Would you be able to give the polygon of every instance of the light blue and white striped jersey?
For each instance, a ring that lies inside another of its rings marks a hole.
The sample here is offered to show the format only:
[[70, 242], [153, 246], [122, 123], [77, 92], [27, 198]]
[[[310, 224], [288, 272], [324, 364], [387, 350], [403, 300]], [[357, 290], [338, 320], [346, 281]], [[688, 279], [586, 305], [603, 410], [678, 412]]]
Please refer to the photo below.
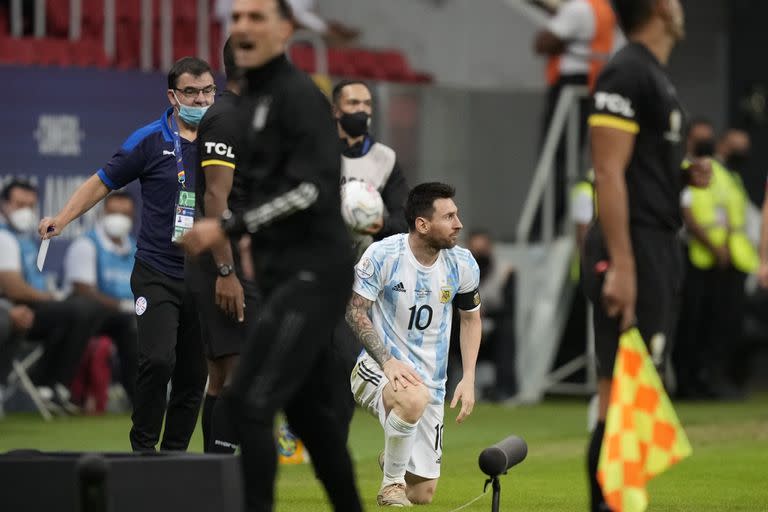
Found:
[[471, 312], [481, 307], [477, 291], [479, 284], [479, 268], [469, 250], [459, 247], [441, 250], [435, 263], [428, 267], [419, 263], [411, 251], [407, 234], [397, 234], [372, 244], [365, 252], [355, 268], [354, 292], [373, 302], [371, 320], [382, 341], [394, 357], [412, 364], [427, 386], [432, 390], [433, 402], [442, 403], [445, 398], [445, 387], [454, 298], [458, 295], [470, 294]]

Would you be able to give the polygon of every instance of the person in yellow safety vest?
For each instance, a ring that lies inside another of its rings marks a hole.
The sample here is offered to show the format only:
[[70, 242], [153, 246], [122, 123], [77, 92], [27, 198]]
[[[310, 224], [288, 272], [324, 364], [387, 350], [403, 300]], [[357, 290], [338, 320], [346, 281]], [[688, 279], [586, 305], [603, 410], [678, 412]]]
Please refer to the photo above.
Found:
[[751, 145], [749, 134], [743, 130], [731, 128], [720, 139], [717, 146], [715, 165], [722, 167], [723, 171], [728, 174], [731, 180], [731, 188], [728, 197], [729, 238], [728, 242], [732, 264], [735, 269], [743, 273], [749, 274], [757, 272], [760, 261], [755, 246], [746, 233], [747, 213], [750, 206], [750, 199], [739, 173], [744, 172]]

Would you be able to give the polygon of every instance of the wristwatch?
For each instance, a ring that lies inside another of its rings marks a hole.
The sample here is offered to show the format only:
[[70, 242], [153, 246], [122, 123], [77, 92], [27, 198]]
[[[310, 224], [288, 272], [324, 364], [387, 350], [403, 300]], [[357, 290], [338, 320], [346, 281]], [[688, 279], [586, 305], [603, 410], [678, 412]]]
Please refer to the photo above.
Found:
[[217, 266], [218, 274], [218, 275], [222, 277], [226, 277], [233, 273], [234, 269], [232, 265], [228, 264], [221, 264]]

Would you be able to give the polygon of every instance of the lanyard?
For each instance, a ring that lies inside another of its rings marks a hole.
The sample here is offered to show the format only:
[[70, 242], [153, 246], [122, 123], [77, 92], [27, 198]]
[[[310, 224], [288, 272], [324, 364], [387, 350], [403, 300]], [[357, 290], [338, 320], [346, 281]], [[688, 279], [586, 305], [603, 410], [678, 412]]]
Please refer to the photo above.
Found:
[[182, 149], [181, 146], [181, 140], [178, 125], [172, 112], [170, 119], [171, 129], [174, 147], [174, 155], [176, 160], [177, 172], [177, 177], [180, 189], [186, 189], [186, 174], [184, 169]]
[[361, 157], [367, 154], [371, 146], [371, 140], [367, 135], [364, 139], [361, 153]]

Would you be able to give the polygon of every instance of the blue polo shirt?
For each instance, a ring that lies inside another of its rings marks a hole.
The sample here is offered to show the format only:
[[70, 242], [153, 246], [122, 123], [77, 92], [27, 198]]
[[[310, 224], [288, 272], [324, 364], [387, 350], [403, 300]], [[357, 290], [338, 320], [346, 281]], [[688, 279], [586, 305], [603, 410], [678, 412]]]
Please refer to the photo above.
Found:
[[[136, 258], [155, 270], [173, 278], [183, 279], [184, 257], [183, 251], [171, 241], [174, 226], [175, 206], [179, 190], [178, 173], [174, 150], [173, 138], [168, 119], [174, 109], [170, 108], [165, 111], [160, 119], [139, 129], [129, 136], [117, 152], [97, 174], [104, 184], [111, 190], [120, 189], [136, 179], [140, 180], [142, 201], [141, 224], [138, 236]], [[186, 190], [195, 191], [194, 177], [198, 162], [197, 144], [181, 138], [181, 143], [186, 179]]]

